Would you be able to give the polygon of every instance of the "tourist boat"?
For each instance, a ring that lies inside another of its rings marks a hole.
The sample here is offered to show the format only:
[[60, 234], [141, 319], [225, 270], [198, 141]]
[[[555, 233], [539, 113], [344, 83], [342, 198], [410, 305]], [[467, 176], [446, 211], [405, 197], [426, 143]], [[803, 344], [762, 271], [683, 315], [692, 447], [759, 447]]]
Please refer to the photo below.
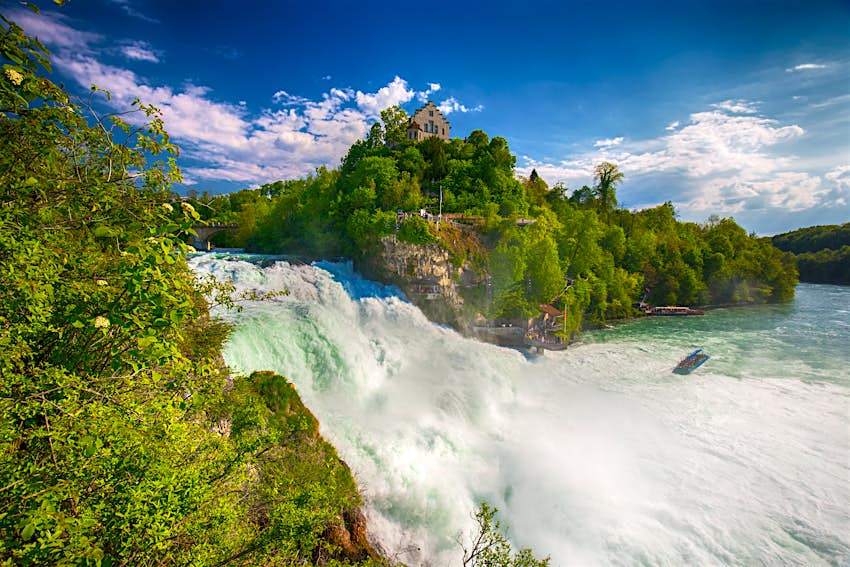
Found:
[[674, 373], [681, 374], [688, 374], [706, 362], [710, 357], [710, 356], [702, 352], [702, 349], [697, 349], [682, 359], [673, 370]]

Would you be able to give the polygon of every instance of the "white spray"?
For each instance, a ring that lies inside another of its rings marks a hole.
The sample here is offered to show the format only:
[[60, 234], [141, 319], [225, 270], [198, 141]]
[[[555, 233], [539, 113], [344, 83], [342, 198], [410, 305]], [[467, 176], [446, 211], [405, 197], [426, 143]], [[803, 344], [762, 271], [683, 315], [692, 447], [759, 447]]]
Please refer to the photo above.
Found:
[[538, 357], [473, 341], [431, 323], [396, 291], [358, 278], [347, 265], [292, 266], [282, 261], [262, 269], [248, 262], [205, 255], [192, 260], [195, 270], [233, 279], [238, 288], [262, 291], [288, 289], [290, 296], [246, 305], [224, 355], [229, 364], [243, 372], [269, 368], [287, 376], [320, 420], [323, 432], [352, 468], [366, 499], [371, 532], [386, 552], [409, 564], [459, 564], [458, 532], [472, 529], [471, 515], [482, 499], [496, 506], [515, 546], [532, 547], [538, 556], [551, 555], [555, 565], [650, 564], [656, 565], [777, 563], [826, 564], [850, 556], [848, 537], [850, 490], [848, 389], [776, 379], [742, 381], [706, 371], [699, 379], [685, 380], [670, 373], [670, 362], [682, 353], [662, 344], [652, 350], [635, 343], [588, 344]]

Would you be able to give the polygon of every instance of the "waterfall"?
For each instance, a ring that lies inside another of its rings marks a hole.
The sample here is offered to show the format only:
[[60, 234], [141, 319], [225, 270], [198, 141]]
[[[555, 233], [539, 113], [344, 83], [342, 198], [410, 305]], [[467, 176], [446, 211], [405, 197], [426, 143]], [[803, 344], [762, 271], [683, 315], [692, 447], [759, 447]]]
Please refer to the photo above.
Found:
[[[365, 499], [370, 532], [386, 553], [412, 565], [460, 564], [458, 534], [473, 529], [472, 514], [482, 499], [497, 507], [514, 547], [532, 547], [537, 556], [551, 555], [554, 565], [653, 564], [828, 564], [849, 558], [850, 451], [847, 384], [801, 380], [787, 373], [801, 371], [786, 364], [763, 370], [758, 378], [741, 378], [743, 362], [731, 360], [733, 351], [750, 335], [725, 338], [720, 328], [710, 334], [713, 360], [688, 378], [669, 372], [690, 344], [645, 325], [642, 337], [613, 335], [540, 357], [471, 340], [431, 322], [396, 289], [362, 279], [344, 262], [303, 265], [208, 254], [190, 260], [196, 272], [232, 280], [237, 289], [264, 292], [286, 289], [289, 295], [244, 304], [242, 313], [222, 313], [237, 325], [224, 350], [225, 361], [240, 373], [266, 368], [287, 376], [321, 422], [321, 431], [353, 470]], [[722, 323], [708, 314], [702, 325]]]

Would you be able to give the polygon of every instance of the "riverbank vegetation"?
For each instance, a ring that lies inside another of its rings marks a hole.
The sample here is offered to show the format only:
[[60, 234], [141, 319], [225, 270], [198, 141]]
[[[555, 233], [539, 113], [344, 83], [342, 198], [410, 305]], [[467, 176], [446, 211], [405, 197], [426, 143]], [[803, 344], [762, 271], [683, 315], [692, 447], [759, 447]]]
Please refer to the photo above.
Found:
[[798, 278], [792, 257], [765, 240], [749, 234], [732, 219], [713, 217], [703, 224], [679, 222], [671, 202], [635, 212], [618, 207], [618, 191], [625, 178], [614, 163], [602, 162], [595, 168], [593, 185], [571, 190], [561, 185], [550, 186], [533, 171], [528, 179], [515, 176], [515, 160], [505, 139], [476, 129], [465, 139], [442, 140], [433, 136], [419, 142], [404, 139], [406, 113], [396, 106], [385, 111], [366, 139], [354, 143], [337, 169], [320, 168], [306, 178], [275, 182], [252, 191], [191, 201], [200, 210], [210, 211], [210, 220], [225, 220], [214, 211], [227, 210], [230, 218], [240, 215], [240, 244], [257, 251], [324, 257], [348, 256], [357, 262], [377, 252], [381, 238], [393, 234], [405, 242], [458, 242], [463, 239], [442, 237], [449, 226], [479, 244], [462, 246], [456, 264], [469, 260], [481, 271], [486, 293], [467, 290], [467, 303], [490, 318], [523, 318], [537, 313], [540, 303], [552, 303], [567, 313], [565, 334], [577, 332], [582, 325], [635, 315], [636, 303], [698, 305], [780, 302], [790, 301]]
[[771, 241], [777, 248], [795, 254], [801, 281], [815, 283], [850, 285], [850, 222], [842, 225], [828, 225], [808, 227], [774, 236]]

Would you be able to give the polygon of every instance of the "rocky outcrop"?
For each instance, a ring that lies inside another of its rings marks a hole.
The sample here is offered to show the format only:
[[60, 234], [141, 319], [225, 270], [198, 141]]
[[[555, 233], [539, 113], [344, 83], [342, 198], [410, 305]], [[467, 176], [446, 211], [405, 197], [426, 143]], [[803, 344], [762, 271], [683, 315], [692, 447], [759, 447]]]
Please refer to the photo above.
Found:
[[437, 243], [413, 244], [400, 241], [395, 235], [382, 238], [377, 251], [359, 269], [369, 277], [391, 283], [401, 288], [410, 300], [420, 308], [431, 320], [463, 330], [468, 326], [462, 291], [480, 286], [483, 282], [482, 273], [471, 266], [469, 261], [460, 261], [443, 246]]
[[330, 524], [323, 537], [327, 541], [338, 550], [332, 558], [337, 560], [353, 562], [359, 562], [369, 560], [378, 560], [382, 557], [375, 551], [368, 540], [367, 534], [366, 517], [358, 507], [347, 511], [340, 515]]

